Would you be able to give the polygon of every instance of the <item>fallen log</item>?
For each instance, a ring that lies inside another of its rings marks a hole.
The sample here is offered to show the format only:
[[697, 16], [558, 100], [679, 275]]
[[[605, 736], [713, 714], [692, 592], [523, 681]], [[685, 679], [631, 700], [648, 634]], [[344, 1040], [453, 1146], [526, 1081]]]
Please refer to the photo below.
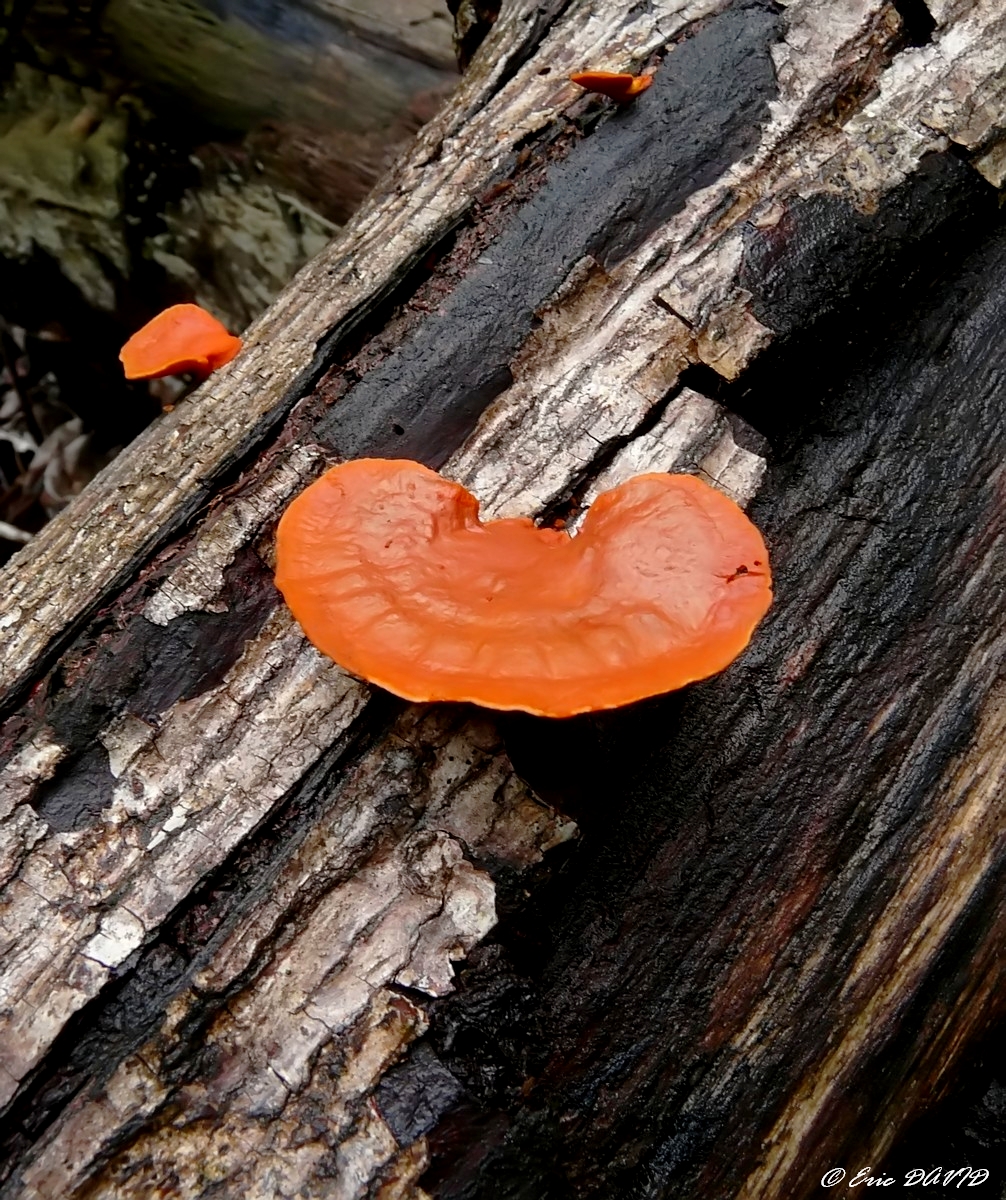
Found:
[[[965, 1046], [996, 1019], [1003, 890], [999, 674], [1002, 440], [999, 343], [1004, 256], [998, 205], [1004, 18], [993, 3], [931, 5], [932, 30], [913, 39], [894, 5], [698, 1], [629, 10], [618, 4], [505, 7], [455, 98], [346, 229], [249, 332], [246, 352], [147, 432], [5, 568], [0, 596], [0, 1086], [6, 1166], [0, 1197], [210, 1195], [811, 1195], [827, 1168], [880, 1163], [898, 1133], [946, 1084]], [[753, 503], [777, 562], [777, 604], [750, 651], [720, 679], [627, 711], [560, 724], [400, 703], [347, 676], [307, 644], [270, 585], [271, 531], [286, 501], [333, 459], [366, 454], [417, 456], [473, 489], [487, 514], [575, 518], [601, 488], [641, 469], [697, 470], [742, 499]], [[569, 70], [651, 67], [655, 86], [624, 111], [578, 93]]]

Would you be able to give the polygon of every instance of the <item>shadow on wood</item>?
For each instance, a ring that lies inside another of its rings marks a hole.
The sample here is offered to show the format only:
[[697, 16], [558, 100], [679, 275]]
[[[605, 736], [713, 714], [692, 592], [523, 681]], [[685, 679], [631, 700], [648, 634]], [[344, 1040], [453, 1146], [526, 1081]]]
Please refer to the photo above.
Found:
[[[934, 5], [931, 40], [910, 36], [889, 4], [695, 4], [570, 6], [537, 25], [533, 5], [505, 7], [456, 96], [350, 224], [250, 332], [245, 352], [120, 457], [3, 572], [0, 672], [0, 1078], [7, 1159], [0, 1197], [144, 1197], [169, 1186], [179, 1196], [812, 1196], [829, 1165], [881, 1163], [898, 1131], [947, 1086], [964, 1047], [998, 1018], [1003, 910], [1002, 833], [1002, 302], [1006, 255], [998, 203], [1004, 18], [994, 4]], [[481, 498], [486, 515], [576, 513], [604, 480], [640, 469], [693, 469], [749, 502], [774, 551], [779, 599], [749, 652], [720, 678], [632, 709], [556, 725], [397, 702], [348, 677], [309, 646], [270, 588], [271, 534], [282, 506], [335, 455], [407, 450], [437, 463]], [[569, 69], [648, 66], [658, 80], [627, 112], [577, 93]]]

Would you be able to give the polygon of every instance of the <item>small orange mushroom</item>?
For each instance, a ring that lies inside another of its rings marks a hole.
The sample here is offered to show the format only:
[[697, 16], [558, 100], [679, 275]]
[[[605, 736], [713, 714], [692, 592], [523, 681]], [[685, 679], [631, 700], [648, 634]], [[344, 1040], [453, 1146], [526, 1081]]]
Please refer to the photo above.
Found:
[[654, 76], [646, 74], [637, 76], [627, 73], [618, 73], [602, 71], [592, 71], [570, 74], [569, 79], [588, 91], [605, 95], [622, 104], [650, 87]]
[[127, 379], [150, 378], [192, 372], [204, 377], [236, 356], [242, 345], [241, 339], [231, 335], [215, 317], [196, 304], [178, 304], [165, 309], [129, 338], [119, 354]]
[[614, 707], [684, 686], [723, 670], [745, 647], [772, 600], [767, 550], [758, 530], [735, 503], [694, 476], [645, 473], [603, 494], [593, 503], [576, 537], [523, 518], [479, 522], [477, 500], [464, 488], [408, 460], [360, 459], [334, 467], [297, 497], [282, 516], [277, 533], [277, 585], [311, 642], [343, 667], [411, 701], [463, 701], [557, 717]]

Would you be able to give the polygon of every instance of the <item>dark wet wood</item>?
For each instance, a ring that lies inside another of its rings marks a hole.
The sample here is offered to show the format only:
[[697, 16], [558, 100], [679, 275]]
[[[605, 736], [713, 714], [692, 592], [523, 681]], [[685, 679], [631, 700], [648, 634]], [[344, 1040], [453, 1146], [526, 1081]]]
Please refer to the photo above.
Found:
[[[574, 6], [541, 18], [537, 4], [502, 13], [458, 96], [366, 209], [252, 333], [248, 351], [123, 457], [8, 570], [0, 607], [4, 724], [0, 730], [0, 1091], [3, 1095], [4, 1197], [250, 1196], [813, 1196], [827, 1166], [880, 1166], [895, 1137], [947, 1084], [966, 1046], [998, 1019], [1004, 905], [1002, 635], [1005, 239], [995, 183], [1003, 103], [999, 13], [938, 11], [939, 54], [913, 49], [893, 7], [865, 2], [829, 23], [801, 0], [628, 13], [614, 4], [604, 32]], [[344, 675], [307, 645], [270, 586], [271, 529], [285, 502], [335, 454], [394, 453], [398, 446], [471, 485], [491, 512], [575, 517], [604, 483], [634, 469], [695, 469], [748, 500], [771, 462], [753, 510], [773, 549], [778, 600], [750, 651], [718, 680], [628, 710], [560, 723], [401, 704]], [[581, 97], [561, 79], [560, 45], [591, 66], [654, 67], [656, 85], [629, 111]]]
[[[580, 850], [531, 913], [519, 912], [493, 935], [486, 965], [466, 968], [458, 995], [437, 1004], [430, 1040], [467, 1094], [434, 1132], [434, 1196], [812, 1196], [829, 1167], [881, 1168], [898, 1132], [947, 1088], [960, 1046], [1002, 1020], [1004, 975], [1000, 949], [1006, 932], [1004, 691], [1006, 534], [1004, 360], [1000, 331], [1006, 314], [1006, 234], [994, 200], [953, 167], [962, 219], [926, 241], [926, 265], [913, 250], [851, 305], [774, 348], [730, 391], [753, 423], [778, 433], [781, 449], [753, 508], [773, 552], [777, 600], [752, 649], [724, 677], [630, 712], [577, 720], [558, 737], [544, 722], [523, 721], [508, 740], [511, 755], [533, 784], [555, 761], [581, 760], [563, 799], [584, 833]], [[820, 224], [804, 224], [796, 205], [781, 262], [798, 265]], [[843, 253], [830, 260], [839, 279]]]

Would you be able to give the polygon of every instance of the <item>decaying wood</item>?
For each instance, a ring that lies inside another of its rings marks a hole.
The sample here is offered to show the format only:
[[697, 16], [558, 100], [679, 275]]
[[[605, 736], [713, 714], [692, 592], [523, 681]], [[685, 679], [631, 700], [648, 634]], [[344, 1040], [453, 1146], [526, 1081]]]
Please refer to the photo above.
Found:
[[[411, 709], [401, 716], [384, 737], [325, 798], [278, 871], [260, 882], [269, 894], [230, 928], [192, 972], [187, 987], [174, 997], [167, 1022], [115, 1070], [97, 1100], [78, 1108], [24, 1178], [24, 1195], [73, 1195], [109, 1150], [120, 1145], [124, 1128], [140, 1119], [150, 1130], [107, 1168], [104, 1182], [122, 1196], [147, 1196], [162, 1186], [164, 1163], [171, 1162], [185, 1192], [198, 1195], [207, 1175], [249, 1195], [272, 1196], [279, 1177], [287, 1194], [308, 1190], [319, 1172], [332, 1178], [333, 1194], [356, 1195], [400, 1153], [369, 1097], [383, 1069], [424, 1026], [423, 1009], [389, 984], [437, 996], [451, 988], [451, 959], [462, 956], [495, 921], [492, 880], [464, 856], [520, 868], [538, 860], [544, 848], [571, 836], [574, 827], [557, 819], [515, 779], [490, 724], [452, 711]], [[188, 1015], [204, 1012], [212, 995], [220, 1012], [201, 1035], [201, 1051], [226, 1069], [172, 1088], [170, 1059], [184, 1040]], [[122, 955], [111, 934], [101, 935], [106, 958]], [[211, 1145], [193, 1134], [193, 1124], [211, 1129]], [[264, 957], [272, 959], [269, 971], [256, 973], [253, 965]]]
[[[464, 79], [452, 103], [424, 129], [388, 188], [379, 188], [328, 250], [303, 269], [274, 306], [247, 332], [243, 356], [200, 388], [193, 401], [136, 441], [88, 492], [88, 509], [51, 526], [5, 575], [0, 624], [5, 640], [0, 687], [5, 695], [28, 678], [36, 660], [167, 537], [201, 508], [217, 480], [268, 433], [326, 366], [325, 346], [363, 320], [369, 311], [458, 221], [495, 175], [508, 169], [516, 146], [553, 122], [577, 90], [560, 75], [561, 62], [616, 55], [623, 64], [645, 56], [669, 36], [717, 7], [711, 0], [670, 5], [663, 12], [617, 18], [614, 25], [580, 10], [538, 51], [557, 66], [554, 75], [540, 77], [530, 63], [502, 88], [497, 88], [514, 58], [528, 51], [521, 37], [537, 5], [511, 5], [488, 37], [480, 60], [485, 66]], [[84, 547], [101, 545], [102, 553], [85, 556]], [[564, 33], [573, 40], [555, 55]]]
[[[85, 831], [45, 837], [45, 825], [26, 803], [15, 810], [31, 820], [12, 823], [5, 848], [11, 862], [4, 942], [5, 979], [15, 1011], [4, 1032], [4, 1067], [10, 1080], [25, 1079], [74, 1010], [95, 994], [181, 903], [360, 716], [370, 689], [348, 677], [310, 647], [284, 610], [268, 619], [221, 684], [150, 719], [126, 711], [98, 732], [115, 785], [110, 804]], [[227, 588], [220, 569], [277, 511], [322, 455], [295, 452], [282, 478], [259, 489], [253, 503], [222, 510], [208, 522], [177, 569], [147, 601], [141, 621], [163, 627], [192, 608], [219, 609]], [[693, 393], [682, 393], [647, 443], [647, 464], [655, 468], [700, 468], [743, 499], [758, 477], [758, 456], [738, 450], [719, 407]], [[507, 768], [498, 765], [488, 781], [480, 763], [473, 792], [446, 767], [454, 815], [432, 796], [432, 828], [455, 837], [470, 853], [504, 861], [534, 857], [520, 842], [537, 837], [542, 820], [531, 798], [517, 788], [527, 816], [507, 812]], [[480, 874], [484, 903], [467, 914], [475, 926], [447, 924], [442, 945], [425, 946], [422, 931], [432, 911], [397, 908], [387, 921], [403, 944], [397, 952], [381, 940], [377, 953], [390, 978], [436, 996], [449, 986], [448, 956], [492, 927], [492, 884]], [[61, 756], [58, 745], [34, 739], [7, 771], [8, 801], [32, 795], [43, 816], [67, 829], [67, 808], [81, 802], [81, 787], [38, 795], [38, 774], [52, 774]], [[396, 845], [403, 856], [423, 828], [423, 798], [413, 779], [400, 780], [402, 734], [395, 728], [371, 753], [376, 767], [391, 771], [410, 818]], [[345, 936], [333, 944], [321, 976], [341, 1005], [350, 1003], [345, 979], [376, 977], [377, 965], [347, 966], [345, 948], [364, 954], [365, 944]], [[347, 1022], [322, 1018], [313, 1040], [299, 1051], [279, 1033], [265, 1044], [284, 1047], [284, 1056], [307, 1060]], [[87, 1159], [39, 1188], [68, 1192], [81, 1183], [105, 1143], [91, 1144]], [[355, 802], [367, 798], [365, 822], [382, 824], [381, 788], [366, 772]], [[385, 861], [378, 895], [383, 904], [395, 897], [395, 878], [409, 885], [415, 872]], [[320, 888], [333, 866], [333, 839], [348, 850], [344, 835], [322, 840], [311, 886]], [[303, 951], [312, 970], [332, 931], [314, 921]], [[264, 1084], [248, 1075], [234, 1082], [234, 1095], [257, 1093]], [[291, 1008], [284, 1006], [273, 1015], [288, 1024], [310, 999], [306, 991]], [[473, 753], [462, 737], [447, 746], [459, 764]], [[358, 894], [350, 915], [365, 928], [369, 909]], [[270, 1055], [255, 1064], [279, 1088]], [[133, 1106], [121, 1112], [118, 1133], [141, 1112]], [[356, 1130], [329, 1130], [330, 1149]], [[380, 861], [388, 849], [368, 843], [369, 857]], [[52, 927], [52, 906], [71, 906]], [[545, 819], [546, 841], [555, 838], [556, 821]], [[420, 741], [424, 754], [435, 747], [431, 732]], [[617, 456], [609, 470], [627, 473]], [[410, 1030], [403, 1028], [395, 1045], [402, 1047]], [[367, 839], [366, 823], [353, 836]], [[237, 969], [216, 992], [241, 974]], [[406, 728], [420, 719], [406, 715]]]
[[[996, 184], [1003, 113], [1003, 15], [995, 3], [933, 5], [933, 40], [906, 49], [895, 8], [879, 1], [773, 4], [672, 0], [639, 11], [611, 2], [564, 6], [543, 26], [535, 4], [506, 6], [458, 95], [349, 227], [251, 331], [245, 353], [119, 457], [0, 577], [0, 676], [7, 720], [0, 735], [0, 1074], [8, 1165], [0, 1196], [297, 1196], [417, 1195], [445, 1108], [396, 1131], [374, 1089], [413, 1040], [478, 994], [478, 976], [452, 999], [452, 967], [493, 929], [499, 887], [511, 888], [576, 829], [514, 776], [496, 725], [485, 713], [398, 705], [344, 674], [309, 646], [270, 588], [271, 528], [287, 500], [336, 456], [406, 450], [473, 488], [488, 515], [579, 513], [601, 489], [640, 469], [694, 469], [745, 501], [760, 485], [765, 444], [689, 379], [736, 396], [778, 336], [830, 315], [990, 183], [945, 152], [953, 142]], [[912, 421], [931, 421], [944, 397], [924, 339], [888, 370], [869, 434], [807, 455], [803, 478], [771, 482], [758, 510], [780, 552], [779, 606], [752, 651], [722, 679], [685, 698], [679, 733], [660, 729], [668, 760], [632, 787], [640, 815], [613, 820], [617, 863], [604, 860], [605, 826], [581, 819], [584, 835], [538, 1011], [551, 1039], [515, 1098], [481, 1098], [495, 1134], [473, 1158], [436, 1152], [444, 1194], [541, 1196], [554, 1170], [579, 1194], [810, 1195], [827, 1155], [885, 1151], [911, 1103], [912, 1072], [936, 1082], [990, 1015], [995, 973], [928, 1001], [925, 986], [962, 955], [990, 964], [1001, 916], [999, 699], [996, 691], [998, 530], [985, 495], [1003, 423], [988, 416], [994, 395], [997, 250], [993, 252], [958, 370], [994, 435], [972, 450], [950, 443], [969, 500], [951, 535], [923, 544], [936, 514]], [[890, 637], [933, 655], [939, 629], [883, 592], [885, 557], [915, 536], [932, 558], [926, 605], [947, 572], [964, 576], [938, 675], [903, 699], [875, 611], [903, 614]], [[629, 68], [667, 47], [646, 102], [602, 120], [564, 76], [577, 66]], [[854, 1097], [899, 1037], [909, 1046], [871, 1113], [878, 1133], [864, 1143]], [[930, 220], [884, 241], [888, 205], [925, 208]], [[815, 277], [822, 227], [851, 275]], [[886, 531], [887, 482], [905, 460], [914, 474]], [[847, 575], [862, 592], [870, 619], [849, 642]], [[930, 1052], [900, 1020], [907, 1010], [939, 1027]], [[976, 720], [963, 745], [954, 713], [966, 693]], [[824, 770], [814, 740], [834, 742], [834, 774]], [[860, 652], [872, 684], [842, 668]], [[440, 259], [427, 279], [414, 269], [435, 249]], [[920, 363], [911, 404], [898, 388]], [[932, 214], [931, 194], [959, 198]], [[806, 484], [815, 467], [831, 492]]]

